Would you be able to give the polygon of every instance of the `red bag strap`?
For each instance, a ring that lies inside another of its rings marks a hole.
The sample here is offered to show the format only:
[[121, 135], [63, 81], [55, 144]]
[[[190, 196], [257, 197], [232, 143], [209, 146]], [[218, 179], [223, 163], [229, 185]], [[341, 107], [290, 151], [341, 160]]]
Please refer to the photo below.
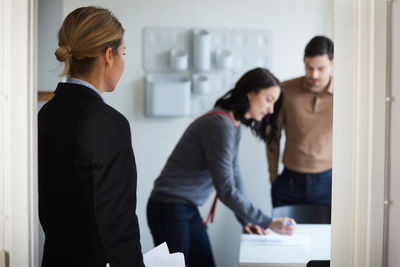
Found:
[[212, 223], [213, 223], [216, 207], [217, 202], [218, 198], [217, 194], [216, 194], [212, 205], [207, 218], [206, 220], [202, 219], [203, 221], [203, 225], [204, 223], [205, 227], [207, 227], [209, 222]]
[[[215, 214], [216, 206], [218, 198], [217, 194], [216, 194], [212, 205], [206, 220], [202, 219], [205, 226], [206, 227], [207, 227], [209, 222], [212, 223], [213, 223], [214, 218]], [[210, 112], [205, 114], [198, 118], [197, 120], [209, 115], [216, 114], [220, 114], [225, 116], [229, 118], [233, 126], [235, 127], [235, 125], [233, 119], [227, 112], [221, 111], [212, 111]]]
[[225, 116], [229, 118], [233, 126], [235, 127], [235, 125], [233, 119], [227, 112], [223, 111], [212, 111], [210, 112], [209, 112], [203, 115], [196, 119], [197, 120], [198, 120], [209, 115], [218, 114], [224, 115]]

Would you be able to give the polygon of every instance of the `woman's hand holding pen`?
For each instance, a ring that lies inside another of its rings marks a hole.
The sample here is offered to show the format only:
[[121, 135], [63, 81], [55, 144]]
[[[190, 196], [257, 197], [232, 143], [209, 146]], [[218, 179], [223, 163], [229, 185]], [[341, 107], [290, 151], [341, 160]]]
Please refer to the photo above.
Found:
[[272, 222], [269, 227], [271, 230], [279, 234], [286, 235], [290, 235], [296, 230], [297, 226], [296, 222], [292, 218], [288, 218], [284, 217], [285, 218], [276, 218], [272, 220]]
[[269, 231], [266, 229], [265, 229], [258, 225], [254, 225], [254, 224], [249, 223], [244, 226], [243, 231], [244, 233], [249, 234], [265, 235], [269, 234]]

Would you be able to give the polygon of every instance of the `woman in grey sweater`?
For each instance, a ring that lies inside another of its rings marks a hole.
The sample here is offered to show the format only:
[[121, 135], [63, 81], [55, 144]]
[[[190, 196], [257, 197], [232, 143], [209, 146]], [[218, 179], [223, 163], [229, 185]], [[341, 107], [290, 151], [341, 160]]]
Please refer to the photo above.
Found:
[[215, 189], [220, 200], [233, 211], [247, 233], [266, 234], [266, 227], [280, 234], [291, 234], [296, 226], [295, 221], [289, 218], [287, 224], [281, 219], [272, 219], [250, 203], [244, 193], [242, 179], [238, 163], [238, 149], [241, 133], [241, 124], [251, 128], [252, 132], [266, 142], [271, 143], [277, 141], [277, 118], [283, 98], [278, 79], [266, 69], [258, 68], [249, 71], [240, 78], [233, 89], [216, 101], [214, 109], [195, 120], [186, 130], [170, 156], [160, 175], [156, 180], [147, 207], [147, 219], [156, 246], [166, 241], [172, 252], [184, 252], [186, 264], [191, 267], [196, 266], [206, 267], [215, 266], [207, 233], [197, 207], [204, 204], [211, 192]]

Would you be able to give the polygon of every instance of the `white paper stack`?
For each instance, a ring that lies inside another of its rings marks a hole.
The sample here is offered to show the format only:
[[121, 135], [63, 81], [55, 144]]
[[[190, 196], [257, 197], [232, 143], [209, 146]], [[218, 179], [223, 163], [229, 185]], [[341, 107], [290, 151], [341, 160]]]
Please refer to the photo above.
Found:
[[184, 254], [179, 252], [170, 254], [169, 251], [167, 244], [165, 242], [163, 243], [144, 254], [143, 257], [144, 263], [146, 267], [185, 267], [185, 265]]
[[304, 246], [308, 246], [311, 244], [311, 240], [309, 235], [303, 234], [293, 234], [292, 236], [284, 235], [280, 235], [273, 232], [271, 232], [267, 235], [256, 235], [242, 234], [242, 240], [243, 240], [249, 243], [271, 245], [283, 245]]

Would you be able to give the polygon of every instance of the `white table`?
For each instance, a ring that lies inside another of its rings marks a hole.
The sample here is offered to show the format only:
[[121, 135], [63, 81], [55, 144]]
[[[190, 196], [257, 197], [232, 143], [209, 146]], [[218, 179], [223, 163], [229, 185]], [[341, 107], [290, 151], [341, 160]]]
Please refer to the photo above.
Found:
[[330, 260], [330, 246], [331, 226], [327, 224], [299, 224], [298, 227], [293, 236], [298, 235], [298, 237], [309, 235], [309, 245], [277, 244], [259, 242], [253, 242], [249, 241], [242, 235], [240, 247], [240, 254], [239, 261], [241, 267], [251, 267], [260, 266], [265, 267], [269, 266], [280, 267], [305, 267], [310, 260]]

